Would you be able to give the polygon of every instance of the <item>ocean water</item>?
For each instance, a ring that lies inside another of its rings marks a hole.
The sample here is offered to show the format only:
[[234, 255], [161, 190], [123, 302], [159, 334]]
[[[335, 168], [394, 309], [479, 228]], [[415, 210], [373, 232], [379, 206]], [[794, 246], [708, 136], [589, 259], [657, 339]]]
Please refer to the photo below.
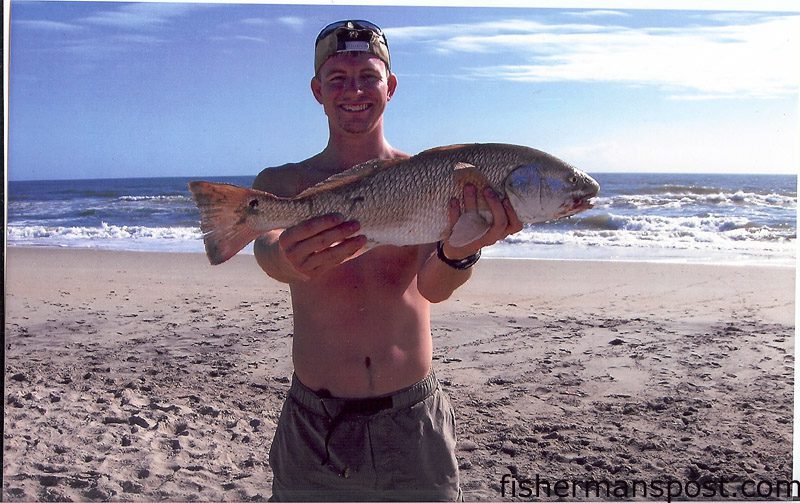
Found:
[[[790, 175], [653, 174], [638, 173], [592, 173], [602, 187], [594, 209], [565, 220], [532, 226], [485, 251], [487, 257], [653, 261], [786, 265], [795, 265], [797, 226], [797, 177]], [[198, 212], [187, 189], [190, 178], [121, 179], [44, 181], [12, 181], [8, 183], [8, 216], [7, 241], [9, 246], [36, 246], [203, 253]], [[252, 177], [205, 178], [249, 187]], [[252, 246], [243, 252], [252, 254]]]

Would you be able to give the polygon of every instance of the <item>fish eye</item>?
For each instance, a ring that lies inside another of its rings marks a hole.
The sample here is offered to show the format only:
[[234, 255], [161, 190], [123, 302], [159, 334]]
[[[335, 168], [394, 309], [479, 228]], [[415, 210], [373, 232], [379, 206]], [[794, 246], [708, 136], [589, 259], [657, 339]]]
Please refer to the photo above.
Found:
[[578, 181], [578, 177], [577, 175], [573, 175], [567, 180], [572, 184], [576, 184]]

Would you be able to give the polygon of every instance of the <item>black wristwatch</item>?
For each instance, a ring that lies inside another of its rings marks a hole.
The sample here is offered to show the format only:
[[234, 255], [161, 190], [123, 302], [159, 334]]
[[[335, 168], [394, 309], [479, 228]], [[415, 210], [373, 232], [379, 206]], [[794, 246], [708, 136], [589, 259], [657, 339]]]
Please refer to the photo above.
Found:
[[437, 244], [437, 255], [440, 260], [452, 268], [459, 270], [465, 270], [471, 267], [480, 259], [481, 251], [479, 250], [473, 255], [467, 257], [459, 260], [454, 260], [447, 257], [444, 253], [443, 246], [443, 242], [439, 241]]

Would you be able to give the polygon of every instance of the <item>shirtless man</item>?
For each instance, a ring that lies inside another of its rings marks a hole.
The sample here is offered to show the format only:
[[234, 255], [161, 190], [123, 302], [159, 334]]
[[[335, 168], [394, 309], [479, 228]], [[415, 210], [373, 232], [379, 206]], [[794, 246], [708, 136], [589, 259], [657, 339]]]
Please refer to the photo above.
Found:
[[[433, 373], [429, 303], [444, 301], [471, 276], [470, 266], [479, 258], [479, 250], [523, 228], [507, 201], [502, 201], [490, 190], [478, 195], [474, 186], [464, 188], [463, 206], [454, 199], [449, 208], [451, 227], [463, 211], [476, 211], [478, 197], [484, 197], [493, 213], [494, 226], [479, 240], [456, 249], [448, 243], [401, 247], [381, 246], [358, 255], [366, 243], [357, 223], [333, 214], [310, 219], [288, 229], [271, 231], [255, 242], [256, 261], [269, 276], [290, 285], [294, 322], [292, 355], [295, 373], [270, 452], [274, 500], [365, 499], [455, 500], [460, 498], [453, 412]], [[346, 168], [369, 160], [408, 157], [390, 145], [384, 136], [383, 114], [397, 87], [397, 77], [391, 73], [387, 40], [378, 27], [366, 21], [343, 21], [326, 26], [317, 38], [312, 92], [328, 117], [329, 142], [322, 152], [302, 162], [266, 169], [258, 175], [252, 187], [288, 198]]]

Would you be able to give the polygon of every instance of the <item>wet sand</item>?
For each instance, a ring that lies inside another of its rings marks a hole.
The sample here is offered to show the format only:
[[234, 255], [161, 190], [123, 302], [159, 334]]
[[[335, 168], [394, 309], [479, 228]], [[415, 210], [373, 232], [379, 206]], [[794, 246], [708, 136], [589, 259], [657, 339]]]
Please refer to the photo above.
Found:
[[[795, 301], [795, 268], [570, 261], [484, 260], [477, 266], [474, 278], [448, 301], [433, 308], [434, 367], [456, 409], [463, 490], [467, 500], [511, 500], [512, 480], [518, 499], [526, 499], [522, 482], [566, 480], [652, 481], [670, 479], [708, 485], [724, 479], [729, 494], [740, 489], [743, 480], [791, 480]], [[4, 469], [3, 501], [58, 500], [260, 500], [270, 497], [271, 476], [266, 455], [290, 378], [291, 312], [287, 287], [265, 277], [248, 255], [212, 269], [202, 255], [12, 248], [7, 251]], [[540, 483], [538, 499], [549, 499]]]

